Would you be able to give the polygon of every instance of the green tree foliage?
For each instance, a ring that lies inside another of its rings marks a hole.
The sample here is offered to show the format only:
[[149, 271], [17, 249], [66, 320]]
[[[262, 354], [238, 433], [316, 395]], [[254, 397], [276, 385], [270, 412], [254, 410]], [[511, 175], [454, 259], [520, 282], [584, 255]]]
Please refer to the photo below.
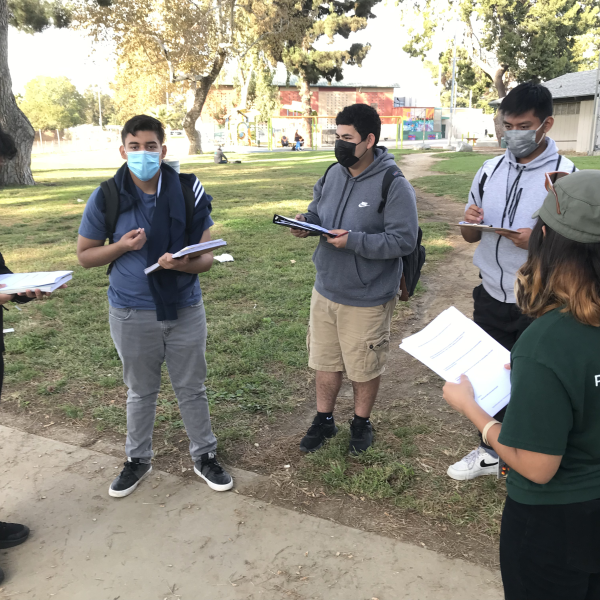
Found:
[[148, 114], [154, 117], [163, 123], [167, 127], [171, 129], [181, 129], [183, 120], [185, 117], [185, 111], [182, 102], [173, 106], [164, 104], [155, 107], [149, 110]]
[[[166, 73], [151, 69], [142, 70], [135, 67], [143, 61], [139, 53], [129, 55], [129, 60], [121, 60], [110, 86], [113, 93], [112, 98], [113, 115], [112, 120], [115, 124], [122, 125], [130, 118], [138, 114], [144, 114], [159, 106], [166, 105], [167, 97], [177, 114], [185, 116], [185, 91], [188, 86], [184, 83], [169, 83]], [[181, 120], [176, 128], [181, 128]]]
[[[306, 117], [311, 116], [311, 98], [310, 85], [315, 84], [322, 78], [330, 82], [343, 80], [343, 65], [361, 65], [370, 48], [369, 44], [352, 44], [348, 50], [322, 51], [315, 49], [314, 44], [325, 35], [332, 41], [336, 34], [347, 40], [351, 33], [365, 29], [369, 18], [375, 18], [371, 8], [381, 0], [352, 0], [325, 2], [318, 0], [304, 0], [299, 7], [298, 23], [304, 32], [301, 40], [289, 43], [281, 49], [281, 59], [288, 71], [298, 77], [301, 99], [304, 105], [303, 112]], [[307, 133], [311, 132], [310, 120], [307, 119]], [[305, 24], [301, 23], [304, 18]]]
[[256, 77], [255, 92], [255, 96], [253, 104], [253, 108], [259, 111], [259, 121], [263, 122], [267, 122], [270, 117], [279, 112], [280, 105], [279, 94], [279, 87], [273, 85], [274, 70], [266, 66], [260, 68]]
[[473, 86], [481, 88], [481, 78], [493, 85], [499, 98], [505, 96], [507, 84], [513, 81], [544, 81], [578, 69], [585, 63], [584, 56], [599, 33], [599, 0], [533, 0], [526, 2], [515, 0], [417, 0], [409, 5], [422, 20], [420, 24], [409, 29], [411, 39], [404, 49], [413, 56], [426, 57], [432, 50], [437, 39], [445, 37], [449, 46], [452, 28], [457, 27], [457, 45], [467, 53], [461, 69], [470, 68], [475, 74]]
[[[487, 113], [494, 112], [487, 102], [497, 97], [495, 89], [489, 77], [478, 67], [474, 65], [466, 50], [462, 47], [457, 49], [456, 80], [457, 87], [456, 92], [456, 106], [480, 108]], [[442, 106], [449, 107], [451, 102], [452, 72], [453, 49], [450, 48], [444, 52], [440, 52], [438, 64], [428, 61], [424, 62], [441, 89], [440, 98]]]
[[[100, 110], [98, 94], [98, 89], [90, 85], [83, 93], [83, 98], [85, 103], [84, 122], [88, 124], [99, 125]], [[102, 125], [113, 124], [120, 124], [115, 122], [115, 107], [111, 96], [100, 92], [100, 101], [102, 113]]]
[[68, 128], [86, 122], [86, 101], [67, 77], [53, 77], [39, 76], [28, 82], [25, 87], [25, 93], [19, 108], [26, 114], [35, 129], [48, 130]]
[[54, 3], [43, 0], [0, 0], [0, 127], [12, 136], [17, 146], [17, 155], [12, 161], [5, 161], [0, 167], [0, 185], [20, 184], [33, 186], [34, 182], [31, 172], [31, 151], [35, 133], [31, 124], [18, 106], [12, 91], [12, 81], [8, 64], [8, 25], [29, 33], [39, 32], [51, 26], [64, 27], [68, 25], [70, 18], [69, 13], [58, 0]]
[[[185, 2], [178, 0], [142, 0], [114, 1], [102, 0], [102, 6], [86, 0], [73, 0], [73, 19], [77, 27], [87, 30], [96, 40], [107, 41], [115, 45], [119, 62], [125, 62], [137, 75], [154, 74], [164, 81], [185, 83], [194, 100], [186, 114], [183, 126], [189, 141], [189, 153], [202, 152], [200, 136], [195, 127], [212, 85], [217, 79], [226, 61], [251, 48], [278, 45], [283, 37], [294, 38], [290, 30], [290, 16], [297, 0], [192, 0]], [[134, 76], [128, 85], [137, 85]], [[152, 106], [161, 104], [153, 101]]]
[[60, 1], [50, 2], [43, 0], [8, 0], [9, 20], [10, 25], [28, 33], [35, 33], [40, 32], [51, 26], [60, 28], [67, 27], [70, 23], [71, 16], [68, 7]]

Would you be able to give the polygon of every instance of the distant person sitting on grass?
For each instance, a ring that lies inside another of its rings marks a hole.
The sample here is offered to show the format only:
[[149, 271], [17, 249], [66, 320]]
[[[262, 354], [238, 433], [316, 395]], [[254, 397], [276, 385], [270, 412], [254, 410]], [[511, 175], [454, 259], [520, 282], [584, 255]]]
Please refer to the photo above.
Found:
[[220, 145], [219, 145], [214, 154], [214, 163], [217, 164], [228, 164], [228, 161], [229, 162]]
[[303, 145], [304, 141], [303, 137], [299, 134], [298, 130], [296, 130], [294, 138], [295, 142], [295, 145], [294, 150], [299, 151], [301, 150], [301, 146]]
[[282, 147], [288, 147], [289, 145], [289, 141], [287, 137], [288, 136], [283, 135], [281, 139], [281, 143]]
[[[109, 487], [109, 496], [122, 497], [131, 494], [152, 469], [152, 439], [157, 399], [161, 384], [161, 365], [166, 362], [188, 437], [195, 472], [214, 490], [223, 491], [233, 488], [232, 477], [216, 462], [217, 441], [212, 431], [205, 384], [206, 374], [205, 350], [207, 333], [205, 312], [198, 275], [211, 269], [213, 258], [211, 253], [192, 258], [174, 259], [172, 255], [187, 245], [210, 241], [211, 199], [195, 175], [180, 175], [162, 161], [167, 153], [163, 125], [157, 120], [144, 114], [129, 119], [122, 131], [121, 157], [127, 161], [117, 172], [113, 180], [95, 190], [87, 203], [79, 231], [77, 253], [80, 264], [86, 268], [111, 265], [108, 294], [110, 331], [123, 366], [124, 383], [128, 386], [126, 456], [125, 468]], [[107, 218], [116, 202], [119, 209], [113, 239]], [[162, 269], [146, 276], [144, 269], [158, 262]], [[189, 219], [187, 209], [191, 201], [193, 208]], [[111, 185], [116, 195], [110, 193]]]
[[[21, 524], [0, 522], [0, 549], [6, 549], [19, 545], [27, 540], [30, 531], [28, 527]], [[28, 290], [23, 294], [1, 294], [1, 288], [6, 286], [2, 284], [0, 287], [0, 327], [3, 327], [3, 320], [4, 306], [11, 301], [17, 304], [23, 304], [35, 299], [40, 299], [51, 294], [42, 292], [38, 289], [34, 290]], [[4, 162], [11, 160], [17, 155], [17, 150], [13, 138], [6, 133], [0, 130], [0, 169]], [[3, 336], [0, 339], [0, 398], [1, 396], [4, 374], [4, 341]], [[11, 274], [10, 270], [6, 265], [1, 253], [0, 255], [0, 274]], [[0, 584], [4, 579], [4, 573], [0, 568]]]

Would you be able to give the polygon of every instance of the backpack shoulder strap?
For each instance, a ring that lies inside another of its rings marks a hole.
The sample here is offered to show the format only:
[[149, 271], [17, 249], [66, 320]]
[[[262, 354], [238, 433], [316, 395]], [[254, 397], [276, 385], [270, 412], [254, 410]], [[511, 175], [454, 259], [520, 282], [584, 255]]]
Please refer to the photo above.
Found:
[[384, 209], [387, 199], [390, 187], [395, 178], [404, 176], [400, 168], [396, 166], [392, 166], [387, 169], [384, 175], [382, 186], [382, 200], [380, 204], [378, 209], [378, 213], [381, 213]]
[[325, 181], [328, 173], [331, 169], [333, 167], [338, 164], [338, 162], [334, 162], [327, 168], [324, 174], [321, 179], [323, 186], [325, 183]]
[[193, 219], [196, 202], [196, 197], [192, 188], [180, 177], [180, 181], [182, 192], [184, 197], [186, 213], [186, 235], [185, 246], [189, 245], [189, 240], [193, 226]]
[[484, 196], [485, 188], [485, 184], [491, 179], [498, 169], [503, 162], [506, 155], [502, 155], [502, 157], [498, 160], [488, 177], [488, 172], [484, 169], [483, 173], [479, 182], [479, 191], [480, 201], [482, 201]]
[[120, 195], [114, 177], [101, 183], [100, 185], [105, 201], [105, 223], [109, 244], [112, 244], [117, 222], [120, 212]]

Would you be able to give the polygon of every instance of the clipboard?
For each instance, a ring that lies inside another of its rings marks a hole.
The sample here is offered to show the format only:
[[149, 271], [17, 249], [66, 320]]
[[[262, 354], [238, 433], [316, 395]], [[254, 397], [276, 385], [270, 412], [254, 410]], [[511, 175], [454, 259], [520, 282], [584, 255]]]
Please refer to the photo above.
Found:
[[288, 228], [293, 228], [302, 230], [317, 234], [327, 235], [332, 238], [339, 237], [347, 234], [349, 232], [345, 232], [340, 234], [334, 234], [325, 228], [321, 227], [321, 226], [305, 222], [275, 214], [273, 218], [273, 223]]
[[488, 225], [474, 224], [465, 222], [461, 222], [453, 225], [459, 227], [463, 227], [483, 232], [502, 233], [519, 233], [518, 231], [506, 228], [499, 227], [495, 227]]

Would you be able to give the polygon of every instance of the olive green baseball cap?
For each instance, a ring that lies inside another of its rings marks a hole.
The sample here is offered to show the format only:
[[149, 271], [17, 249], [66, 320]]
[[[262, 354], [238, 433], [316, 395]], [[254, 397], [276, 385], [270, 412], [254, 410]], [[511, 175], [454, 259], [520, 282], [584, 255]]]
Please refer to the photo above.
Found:
[[552, 184], [553, 174], [547, 174], [546, 181], [546, 188], [550, 190], [540, 209], [533, 214], [532, 218], [541, 218], [543, 222], [565, 238], [582, 243], [595, 243], [600, 242], [600, 170], [586, 170], [565, 175]]

